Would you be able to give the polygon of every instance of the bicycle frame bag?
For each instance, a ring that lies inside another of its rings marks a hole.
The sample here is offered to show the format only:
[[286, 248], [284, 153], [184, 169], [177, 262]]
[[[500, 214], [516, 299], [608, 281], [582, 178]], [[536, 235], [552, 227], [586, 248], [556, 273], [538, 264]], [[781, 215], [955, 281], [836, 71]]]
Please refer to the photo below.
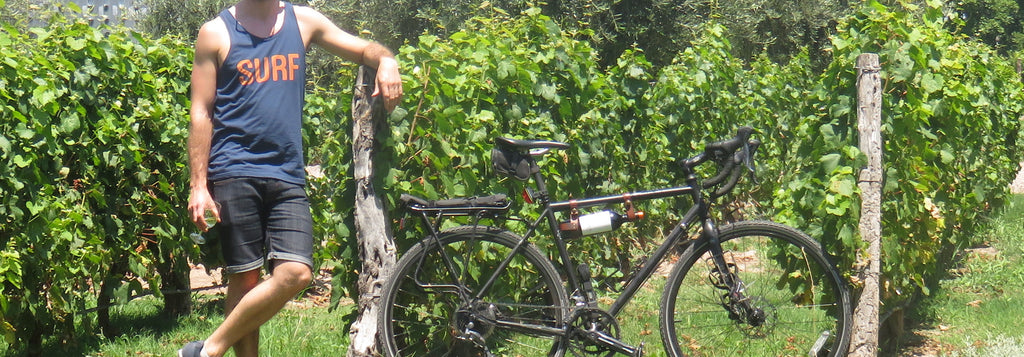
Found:
[[524, 181], [529, 179], [530, 175], [539, 171], [539, 167], [534, 164], [528, 154], [524, 154], [513, 150], [496, 147], [492, 149], [491, 157], [493, 169], [498, 174]]

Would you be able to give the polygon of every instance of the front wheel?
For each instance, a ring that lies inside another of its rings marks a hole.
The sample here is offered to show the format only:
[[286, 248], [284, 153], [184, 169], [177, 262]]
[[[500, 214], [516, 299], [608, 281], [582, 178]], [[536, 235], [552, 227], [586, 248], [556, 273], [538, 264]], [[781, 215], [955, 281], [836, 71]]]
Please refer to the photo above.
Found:
[[844, 356], [849, 344], [852, 324], [850, 296], [845, 282], [817, 243], [805, 234], [787, 226], [765, 221], [733, 223], [720, 228], [721, 259], [717, 264], [711, 244], [703, 240], [697, 242], [685, 251], [669, 276], [662, 299], [661, 328], [666, 350], [670, 356]]
[[392, 276], [383, 289], [379, 326], [384, 356], [563, 356], [565, 349], [564, 339], [558, 337], [561, 332], [568, 299], [560, 278], [551, 261], [532, 244], [523, 242], [517, 253], [511, 253], [523, 241], [519, 236], [497, 228], [481, 226], [462, 226], [440, 232], [437, 240], [429, 239], [413, 246], [400, 259]]

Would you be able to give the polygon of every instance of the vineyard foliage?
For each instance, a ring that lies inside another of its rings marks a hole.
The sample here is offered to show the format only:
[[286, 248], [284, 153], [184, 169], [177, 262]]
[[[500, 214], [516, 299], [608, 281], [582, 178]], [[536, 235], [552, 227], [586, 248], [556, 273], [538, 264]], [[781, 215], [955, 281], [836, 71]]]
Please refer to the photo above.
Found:
[[833, 42], [833, 62], [808, 93], [807, 111], [789, 135], [796, 138], [789, 149], [801, 161], [790, 164], [774, 194], [774, 209], [789, 223], [803, 228], [824, 241], [828, 250], [837, 253], [851, 269], [865, 265], [856, 231], [860, 205], [857, 197], [856, 180], [863, 162], [856, 148], [856, 55], [868, 52], [879, 54], [883, 82], [882, 125], [884, 173], [883, 184], [882, 260], [883, 297], [891, 308], [921, 293], [928, 294], [929, 284], [946, 266], [956, 249], [980, 243], [972, 240], [988, 214], [1002, 205], [1021, 162], [1021, 116], [1024, 112], [1021, 79], [1011, 63], [990, 48], [944, 30], [945, 21], [956, 18], [944, 15], [939, 2], [930, 2], [927, 6], [891, 10], [871, 2], [856, 16], [844, 20]]
[[9, 26], [0, 31], [0, 126], [4, 135], [0, 139], [0, 287], [1, 330], [9, 342], [37, 341], [42, 334], [68, 338], [78, 322], [89, 328], [90, 319], [78, 319], [79, 313], [93, 306], [100, 283], [115, 275], [124, 278], [125, 283], [112, 288], [121, 301], [143, 291], [143, 285], [161, 287], [160, 266], [186, 269], [182, 241], [186, 219], [177, 211], [186, 185], [182, 154], [188, 87], [188, 55], [174, 39], [153, 40], [132, 32], [93, 29], [83, 22], [69, 22], [56, 17], [52, 26], [21, 33]]
[[[398, 52], [405, 81], [405, 102], [389, 118], [380, 156], [378, 188], [398, 222], [397, 197], [401, 192], [436, 198], [505, 192], [516, 198], [523, 183], [498, 177], [490, 169], [489, 154], [494, 136], [565, 141], [573, 148], [544, 156], [541, 166], [549, 175], [553, 198], [562, 199], [684, 184], [673, 162], [700, 152], [704, 142], [728, 137], [741, 125], [753, 126], [764, 143], [759, 151], [759, 183], [744, 182], [730, 201], [742, 210], [724, 215], [775, 219], [807, 231], [826, 246], [854, 284], [864, 260], [858, 234], [859, 206], [857, 176], [865, 161], [857, 148], [856, 55], [877, 52], [882, 61], [885, 182], [883, 209], [883, 272], [886, 303], [899, 302], [926, 290], [954, 248], [969, 245], [984, 216], [1002, 203], [1021, 157], [1019, 141], [1022, 83], [1009, 62], [988, 48], [943, 30], [947, 20], [938, 4], [918, 9], [888, 9], [874, 2], [841, 23], [828, 53], [805, 53], [781, 65], [764, 58], [749, 62], [734, 58], [724, 27], [707, 26], [701, 39], [656, 73], [641, 51], [633, 48], [604, 68], [583, 33], [563, 30], [536, 8], [512, 15], [495, 8], [491, 16], [469, 19], [464, 30], [443, 38], [426, 34]], [[8, 25], [0, 32], [0, 201], [0, 328], [11, 345], [37, 345], [42, 335], [67, 339], [95, 323], [84, 311], [97, 306], [98, 282], [117, 281], [109, 288], [119, 303], [148, 290], [158, 295], [169, 271], [185, 274], [188, 260], [212, 262], [216, 255], [202, 252], [186, 238], [192, 228], [183, 209], [188, 193], [185, 153], [191, 44], [174, 38], [155, 39], [121, 28], [94, 29], [79, 21], [55, 19], [47, 28], [21, 32]], [[359, 265], [352, 240], [348, 93], [331, 92], [311, 84], [307, 97], [306, 136], [310, 192], [318, 241], [317, 262], [330, 264], [335, 272], [335, 298], [347, 294]], [[658, 241], [686, 201], [664, 200], [640, 204], [650, 219], [626, 230], [574, 242], [598, 262], [600, 277], [619, 277], [636, 264], [638, 251]], [[401, 248], [416, 240], [417, 230], [408, 227], [394, 232]], [[820, 56], [832, 56], [831, 64], [822, 72], [811, 71]], [[516, 211], [535, 218], [532, 206], [517, 198]]]
[[[114, 303], [124, 303], [133, 296], [182, 288], [165, 284], [167, 280], [187, 279], [189, 256], [197, 263], [217, 261], [214, 254], [202, 254], [187, 236], [195, 229], [185, 214], [188, 183], [185, 149], [187, 133], [192, 44], [170, 37], [156, 39], [122, 28], [91, 28], [87, 23], [54, 15], [49, 26], [22, 32], [7, 24], [0, 31], [0, 129], [0, 201], [0, 327], [7, 344], [37, 349], [43, 336], [54, 336], [59, 344], [74, 344], [75, 331], [97, 331], [95, 314], [81, 314], [96, 307], [100, 290], [106, 288]], [[318, 120], [321, 113], [335, 120], [335, 100], [310, 99], [310, 120]]]

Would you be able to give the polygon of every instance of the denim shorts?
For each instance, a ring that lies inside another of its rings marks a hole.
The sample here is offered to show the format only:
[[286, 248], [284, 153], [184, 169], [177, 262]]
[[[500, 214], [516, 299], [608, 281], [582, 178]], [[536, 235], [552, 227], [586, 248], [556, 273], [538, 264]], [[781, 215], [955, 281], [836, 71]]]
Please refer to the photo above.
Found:
[[246, 272], [263, 267], [267, 262], [288, 261], [303, 263], [312, 267], [312, 220], [309, 202], [304, 186], [274, 179], [245, 177], [220, 180], [210, 184], [214, 200], [221, 205], [220, 212], [221, 222], [214, 227], [220, 238], [221, 248], [228, 274]]

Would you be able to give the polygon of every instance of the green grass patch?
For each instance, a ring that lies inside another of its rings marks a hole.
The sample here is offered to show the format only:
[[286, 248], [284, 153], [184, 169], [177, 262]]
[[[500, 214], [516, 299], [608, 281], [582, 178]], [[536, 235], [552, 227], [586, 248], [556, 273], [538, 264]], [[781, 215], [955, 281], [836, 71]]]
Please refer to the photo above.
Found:
[[[999, 356], [1024, 355], [1024, 334], [1020, 328], [1024, 323], [1024, 265], [1021, 258], [1024, 253], [1024, 196], [1016, 195], [1007, 207], [990, 221], [989, 227], [978, 240], [984, 243], [966, 250], [959, 256], [956, 265], [934, 291], [917, 306], [908, 317], [917, 323], [913, 327], [917, 336], [924, 336], [931, 348], [940, 355], [965, 356]], [[906, 350], [922, 346], [904, 348], [903, 354], [910, 354]]]
[[[171, 356], [187, 342], [206, 338], [223, 320], [223, 295], [198, 295], [194, 296], [194, 310], [192, 314], [178, 318], [170, 318], [162, 315], [163, 301], [152, 296], [136, 299], [124, 305], [113, 307], [111, 311], [111, 322], [121, 333], [119, 337], [105, 340], [97, 331], [80, 331], [74, 342], [64, 341], [49, 341], [45, 344], [42, 356]], [[323, 306], [315, 305], [303, 298], [290, 303], [277, 315], [261, 328], [260, 355], [275, 356], [326, 356], [343, 355], [348, 346], [348, 325], [352, 322], [344, 318], [355, 306], [351, 304], [342, 306], [332, 312]], [[8, 356], [21, 355], [26, 351], [6, 351], [1, 355]], [[235, 356], [230, 350], [226, 356]]]
[[658, 318], [659, 316], [660, 302], [666, 278], [656, 273], [649, 280], [638, 292], [618, 316], [619, 323], [622, 331], [622, 340], [634, 346], [643, 345], [645, 357], [661, 357], [666, 355], [662, 343]]

